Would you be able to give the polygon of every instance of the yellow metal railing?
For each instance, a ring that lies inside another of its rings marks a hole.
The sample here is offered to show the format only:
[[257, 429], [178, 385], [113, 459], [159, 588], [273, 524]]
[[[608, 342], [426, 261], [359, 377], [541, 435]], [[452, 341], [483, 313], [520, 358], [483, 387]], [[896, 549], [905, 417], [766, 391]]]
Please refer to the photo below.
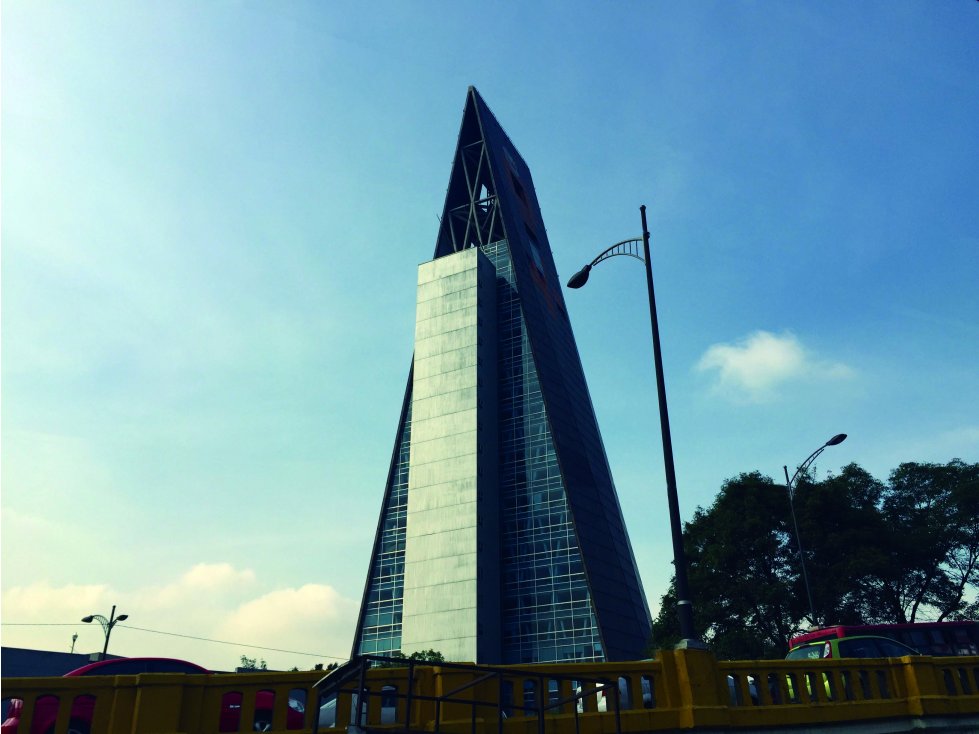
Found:
[[149, 674], [97, 677], [3, 679], [1, 696], [24, 701], [17, 734], [65, 734], [70, 727], [93, 734], [209, 734], [221, 731], [254, 731], [256, 722], [274, 732], [318, 730], [337, 734], [351, 723], [366, 729], [457, 734], [612, 734], [684, 729], [772, 729], [809, 724], [855, 724], [877, 719], [953, 718], [979, 722], [979, 657], [820, 660], [808, 661], [719, 661], [702, 650], [661, 651], [656, 660], [628, 663], [535, 665], [494, 668], [451, 666], [371, 669], [331, 686], [316, 686], [321, 672], [225, 674]]

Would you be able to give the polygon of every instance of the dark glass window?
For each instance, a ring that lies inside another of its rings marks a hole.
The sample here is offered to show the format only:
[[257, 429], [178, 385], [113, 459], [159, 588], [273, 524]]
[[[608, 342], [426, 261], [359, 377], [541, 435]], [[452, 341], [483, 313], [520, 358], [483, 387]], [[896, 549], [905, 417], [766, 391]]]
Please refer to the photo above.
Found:
[[370, 579], [363, 625], [360, 631], [359, 653], [364, 654], [388, 654], [400, 650], [403, 594], [404, 564], [411, 426], [411, 409], [409, 396], [409, 403], [397, 450], [397, 460], [389, 478], [388, 499], [383, 511], [382, 532], [378, 551], [370, 570]]
[[504, 557], [503, 561], [504, 659], [506, 663], [604, 660], [592, 604], [569, 513], [564, 483], [559, 469], [514, 278], [508, 242], [502, 240], [482, 248], [496, 267], [497, 282], [500, 442], [500, 479]]

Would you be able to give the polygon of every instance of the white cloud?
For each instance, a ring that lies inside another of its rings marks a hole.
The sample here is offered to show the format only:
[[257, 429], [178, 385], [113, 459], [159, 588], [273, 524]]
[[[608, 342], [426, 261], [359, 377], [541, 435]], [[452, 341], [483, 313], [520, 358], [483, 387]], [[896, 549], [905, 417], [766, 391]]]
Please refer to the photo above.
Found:
[[223, 639], [252, 641], [256, 644], [298, 651], [310, 650], [335, 654], [344, 653], [350, 648], [359, 602], [342, 597], [333, 587], [319, 584], [306, 584], [299, 588], [278, 589], [241, 605], [223, 620], [217, 632]]
[[809, 353], [792, 333], [788, 332], [778, 335], [760, 329], [735, 343], [721, 343], [710, 346], [699, 360], [696, 366], [699, 372], [714, 372], [713, 391], [730, 399], [751, 402], [761, 402], [771, 399], [779, 385], [794, 380], [818, 380], [847, 378], [853, 375], [853, 370], [844, 364], [818, 360]]
[[[98, 625], [80, 623], [81, 617], [94, 613], [108, 614], [114, 603], [118, 613], [130, 616], [112, 632], [110, 651], [120, 655], [178, 657], [218, 670], [232, 669], [241, 655], [264, 658], [273, 669], [311, 668], [315, 662], [331, 662], [330, 656], [343, 657], [349, 653], [359, 603], [344, 597], [331, 586], [309, 583], [298, 588], [270, 588], [249, 569], [239, 569], [228, 563], [199, 563], [171, 581], [130, 590], [115, 589], [105, 585], [70, 584], [58, 587], [42, 581], [4, 590], [2, 600], [4, 646], [68, 651], [72, 634], [77, 634], [76, 652], [87, 653], [102, 649], [103, 637]], [[259, 649], [263, 647], [316, 655], [298, 655]], [[241, 643], [230, 646], [207, 640]], [[155, 634], [147, 630], [176, 634]]]
[[150, 610], [167, 610], [180, 608], [185, 605], [197, 603], [202, 596], [209, 598], [224, 598], [227, 603], [242, 597], [255, 582], [255, 574], [251, 569], [238, 570], [228, 563], [198, 563], [173, 582], [162, 586], [143, 587], [134, 593], [132, 602]]
[[54, 587], [44, 582], [39, 582], [27, 587], [16, 587], [3, 592], [3, 611], [5, 619], [10, 618], [14, 621], [37, 621], [45, 623], [72, 621], [90, 612], [85, 610], [103, 605], [107, 590], [106, 585], [85, 585], [71, 584], [60, 587]]

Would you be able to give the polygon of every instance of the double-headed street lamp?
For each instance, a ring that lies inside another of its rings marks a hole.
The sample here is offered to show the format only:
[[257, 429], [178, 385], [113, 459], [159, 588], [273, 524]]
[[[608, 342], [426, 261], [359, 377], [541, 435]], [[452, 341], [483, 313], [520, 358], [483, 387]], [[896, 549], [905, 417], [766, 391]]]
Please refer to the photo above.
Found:
[[808, 601], [811, 621], [813, 625], [817, 624], [812, 595], [805, 564], [803, 546], [794, 508], [794, 492], [797, 478], [805, 473], [816, 458], [828, 447], [840, 444], [847, 438], [847, 434], [840, 433], [831, 438], [808, 457], [798, 468], [790, 480], [787, 469], [787, 465], [783, 465], [786, 481], [786, 488], [790, 506], [790, 510], [797, 542], [800, 564]]
[[653, 283], [645, 204], [640, 207], [642, 225], [642, 254], [638, 252], [639, 239], [624, 240], [606, 249], [568, 280], [567, 287], [576, 289], [582, 287], [587, 281], [591, 269], [601, 261], [617, 255], [627, 255], [643, 261], [645, 265], [652, 335], [654, 361], [657, 387], [669, 511], [674, 556], [675, 580], [681, 638], [680, 647], [704, 649], [705, 645], [694, 632], [692, 604], [688, 588], [687, 566], [683, 543], [672, 445], [668, 413]]
[[99, 622], [103, 629], [104, 635], [104, 646], [101, 657], [101, 661], [106, 659], [108, 645], [112, 629], [117, 623], [127, 619], [128, 615], [122, 614], [117, 617], [115, 615], [116, 605], [113, 605], [109, 618], [97, 614], [85, 616], [81, 621], [85, 623], [90, 623], [94, 621]]

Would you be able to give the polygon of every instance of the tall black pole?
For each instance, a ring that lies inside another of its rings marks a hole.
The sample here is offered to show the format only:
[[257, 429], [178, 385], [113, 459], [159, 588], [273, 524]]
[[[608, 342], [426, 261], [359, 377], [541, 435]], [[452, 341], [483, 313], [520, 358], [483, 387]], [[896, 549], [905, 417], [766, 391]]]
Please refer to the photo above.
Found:
[[110, 613], [110, 617], [104, 631], [105, 633], [105, 637], [104, 646], [101, 658], [103, 661], [106, 659], [109, 640], [114, 621], [116, 605], [113, 605]]
[[675, 584], [682, 645], [689, 647], [705, 647], [694, 631], [693, 613], [688, 586], [686, 558], [683, 543], [672, 445], [655, 300], [645, 205], [640, 206], [642, 223], [644, 255], [650, 314], [655, 368], [669, 509], [675, 568]]
[[788, 474], [786, 465], [782, 465], [786, 479], [786, 486], [790, 507], [790, 512], [794, 527], [797, 543], [801, 570], [808, 601], [811, 621], [814, 626], [818, 626], [814, 609], [813, 599], [807, 573], [804, 556], [804, 552], [798, 525], [794, 508], [794, 488]]
[[818, 622], [815, 614], [812, 594], [805, 563], [803, 546], [794, 508], [794, 492], [797, 485], [797, 478], [805, 475], [809, 467], [826, 448], [840, 444], [847, 438], [847, 434], [841, 433], [835, 435], [816, 450], [800, 465], [790, 479], [787, 469], [787, 465], [783, 465], [791, 513], [798, 546], [800, 565], [807, 596], [810, 612], [810, 618], [813, 625], [818, 627]]

